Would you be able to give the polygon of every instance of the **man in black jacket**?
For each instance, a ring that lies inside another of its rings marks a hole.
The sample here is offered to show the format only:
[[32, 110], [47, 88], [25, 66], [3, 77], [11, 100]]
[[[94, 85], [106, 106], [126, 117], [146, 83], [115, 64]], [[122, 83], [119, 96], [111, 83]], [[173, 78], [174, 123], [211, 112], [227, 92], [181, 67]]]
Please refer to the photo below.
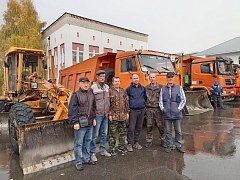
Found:
[[71, 97], [70, 103], [69, 106], [68, 113], [70, 124], [72, 124], [74, 128], [74, 138], [75, 136], [74, 145], [74, 150], [76, 169], [79, 170], [83, 170], [83, 163], [86, 163], [94, 165], [95, 164], [94, 162], [90, 160], [90, 143], [92, 139], [92, 130], [94, 129], [91, 127], [96, 125], [96, 121], [95, 118], [96, 116], [95, 111], [96, 107], [95, 100], [92, 90], [91, 91], [90, 86], [89, 79], [86, 77], [81, 77], [79, 80], [80, 85], [80, 89], [73, 93]]
[[131, 152], [133, 151], [133, 147], [136, 149], [142, 149], [142, 147], [139, 143], [140, 132], [141, 132], [143, 121], [144, 120], [145, 108], [146, 92], [144, 87], [139, 83], [140, 80], [138, 75], [137, 74], [133, 74], [132, 78], [132, 82], [130, 86], [126, 89], [129, 99], [129, 105], [130, 109], [129, 118], [129, 125], [127, 139], [128, 142], [127, 149], [130, 153]]

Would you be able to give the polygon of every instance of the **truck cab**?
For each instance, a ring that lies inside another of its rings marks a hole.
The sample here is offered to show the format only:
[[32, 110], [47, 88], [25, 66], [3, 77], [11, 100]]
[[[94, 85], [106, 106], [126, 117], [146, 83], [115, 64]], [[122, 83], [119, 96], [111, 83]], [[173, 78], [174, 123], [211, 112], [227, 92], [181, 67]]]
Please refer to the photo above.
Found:
[[235, 96], [236, 94], [235, 84], [236, 80], [233, 70], [232, 65], [233, 62], [229, 59], [220, 57], [214, 57], [204, 58], [194, 57], [188, 58], [190, 57], [187, 57], [183, 58], [183, 64], [185, 64], [185, 69], [187, 66], [187, 75], [184, 76], [184, 85], [185, 87], [189, 87], [191, 90], [195, 90], [204, 89], [208, 91], [208, 95], [211, 95], [210, 88], [214, 81], [214, 80], [218, 80], [218, 81], [221, 85], [223, 88], [223, 92], [222, 97], [225, 98], [229, 98]]

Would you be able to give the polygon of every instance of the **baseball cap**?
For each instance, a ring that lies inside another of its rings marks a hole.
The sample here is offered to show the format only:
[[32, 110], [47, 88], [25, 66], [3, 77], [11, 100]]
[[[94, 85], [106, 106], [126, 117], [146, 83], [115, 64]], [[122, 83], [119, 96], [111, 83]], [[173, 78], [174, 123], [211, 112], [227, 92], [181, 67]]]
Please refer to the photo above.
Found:
[[165, 76], [170, 77], [174, 77], [175, 73], [173, 72], [167, 72], [167, 75]]
[[103, 70], [98, 70], [96, 73], [96, 75], [104, 74], [107, 73]]
[[86, 77], [81, 77], [79, 80], [79, 82], [90, 82], [88, 78]]

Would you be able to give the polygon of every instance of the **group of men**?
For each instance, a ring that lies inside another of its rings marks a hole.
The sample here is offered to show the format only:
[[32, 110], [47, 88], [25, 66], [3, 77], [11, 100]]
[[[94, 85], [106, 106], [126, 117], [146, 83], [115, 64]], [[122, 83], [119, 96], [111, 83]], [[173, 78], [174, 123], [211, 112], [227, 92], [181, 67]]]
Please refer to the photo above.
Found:
[[[146, 138], [145, 147], [148, 148], [152, 145], [153, 137], [153, 128], [156, 123], [159, 133], [159, 137], [162, 141], [166, 152], [168, 153], [175, 148], [180, 152], [184, 153], [182, 139], [181, 124], [182, 114], [182, 110], [186, 102], [184, 91], [179, 85], [174, 84], [174, 72], [167, 72], [167, 85], [163, 86], [157, 83], [157, 76], [153, 73], [149, 74], [150, 84], [145, 87], [140, 84], [140, 80], [137, 74], [132, 74], [132, 82], [126, 90], [120, 87], [121, 81], [119, 77], [113, 77], [111, 88], [105, 82], [105, 71], [101, 70], [96, 72], [96, 82], [90, 87], [90, 81], [86, 76], [79, 79], [80, 89], [73, 93], [69, 106], [69, 120], [74, 129], [74, 148], [75, 162], [77, 170], [83, 170], [83, 164], [89, 164], [93, 165], [97, 162], [96, 151], [96, 140], [99, 136], [100, 144], [100, 154], [107, 157], [114, 156], [118, 153], [124, 154], [133, 151], [133, 149], [142, 149], [142, 146], [139, 144], [140, 134], [145, 116], [146, 118], [147, 133]], [[174, 126], [175, 134], [175, 146], [173, 145], [172, 134], [172, 126]], [[109, 133], [109, 153], [106, 147], [108, 131]], [[117, 136], [118, 132], [118, 146], [116, 146]]]

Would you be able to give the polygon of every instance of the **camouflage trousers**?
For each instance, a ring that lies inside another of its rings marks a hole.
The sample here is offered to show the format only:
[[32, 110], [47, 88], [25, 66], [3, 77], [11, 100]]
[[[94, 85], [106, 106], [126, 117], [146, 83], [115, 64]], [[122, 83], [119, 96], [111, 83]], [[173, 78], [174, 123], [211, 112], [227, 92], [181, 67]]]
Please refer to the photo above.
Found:
[[117, 138], [117, 133], [118, 135], [118, 148], [123, 148], [125, 145], [126, 134], [127, 132], [126, 121], [116, 121], [112, 120], [114, 121], [109, 121], [109, 143], [110, 151], [111, 151], [115, 150]]
[[158, 129], [159, 133], [159, 138], [161, 139], [163, 137], [164, 133], [164, 123], [162, 117], [161, 111], [160, 108], [148, 108], [147, 106], [146, 111], [146, 123], [147, 129], [146, 142], [152, 142], [153, 138], [153, 133], [152, 131], [155, 124], [155, 122]]

